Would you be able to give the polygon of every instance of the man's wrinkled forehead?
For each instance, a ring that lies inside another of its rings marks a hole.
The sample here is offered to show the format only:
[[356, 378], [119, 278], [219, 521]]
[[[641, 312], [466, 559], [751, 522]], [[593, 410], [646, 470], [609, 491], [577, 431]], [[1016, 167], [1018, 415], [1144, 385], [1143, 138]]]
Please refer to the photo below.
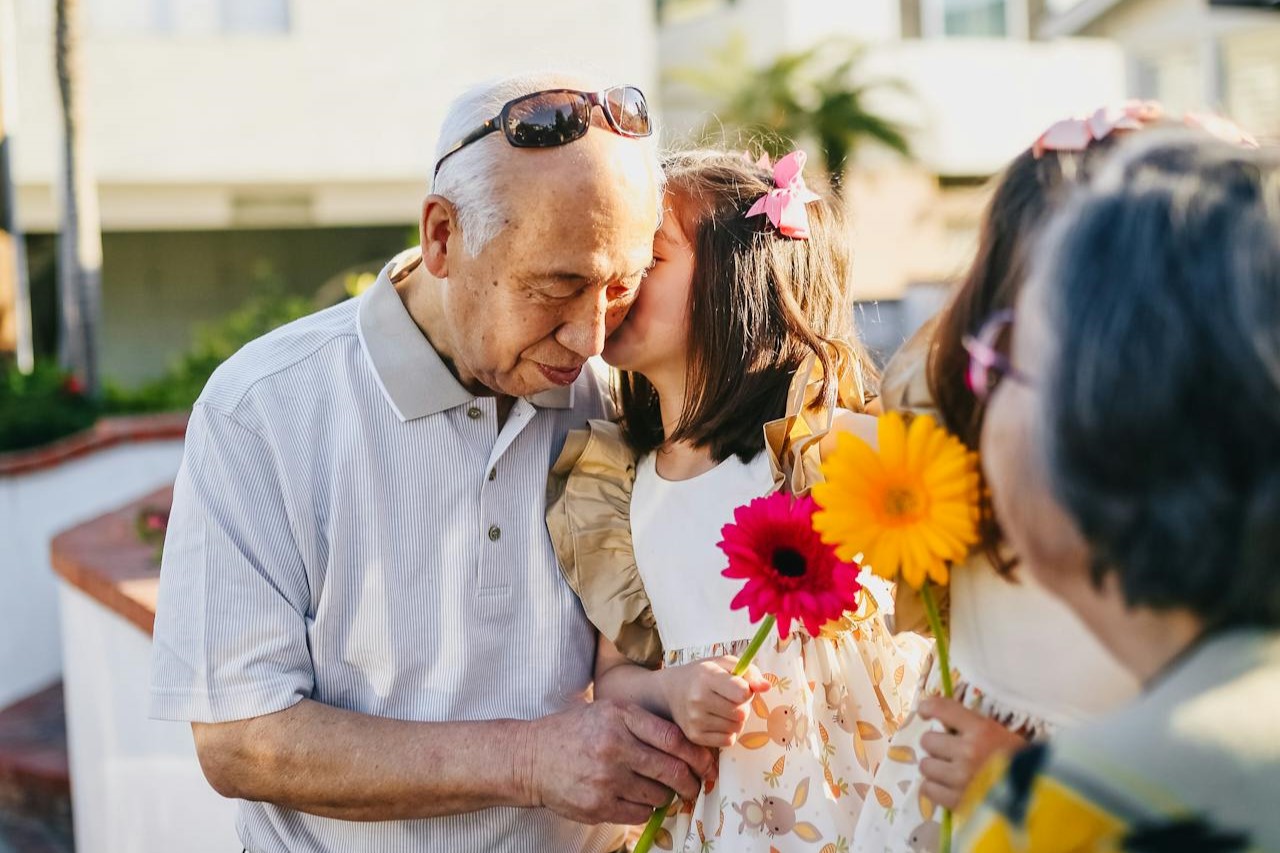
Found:
[[570, 145], [549, 149], [510, 149], [500, 160], [493, 177], [506, 201], [508, 218], [512, 221], [551, 215], [583, 215], [590, 221], [595, 213], [613, 215], [625, 210], [643, 213], [656, 228], [658, 198], [656, 169], [651, 166], [641, 142], [594, 130], [589, 136]]

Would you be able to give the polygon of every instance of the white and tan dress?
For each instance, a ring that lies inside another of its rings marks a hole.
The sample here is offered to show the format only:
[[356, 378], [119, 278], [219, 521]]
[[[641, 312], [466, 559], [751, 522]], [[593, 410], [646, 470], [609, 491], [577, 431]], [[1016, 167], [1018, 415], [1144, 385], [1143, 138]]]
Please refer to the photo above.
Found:
[[[799, 628], [784, 640], [769, 640], [753, 661], [773, 687], [755, 699], [744, 733], [735, 745], [720, 752], [719, 778], [692, 803], [681, 803], [668, 818], [656, 847], [690, 853], [752, 851], [848, 851], [863, 802], [886, 794], [873, 789], [873, 776], [886, 755], [890, 739], [911, 704], [927, 643], [911, 634], [895, 639], [885, 626], [882, 607], [893, 605], [887, 589], [879, 604], [868, 595], [859, 611], [831, 624], [816, 639]], [[755, 630], [744, 612], [728, 608], [741, 583], [721, 576], [727, 562], [717, 544], [736, 507], [777, 489], [784, 478], [808, 475], [777, 471], [776, 443], [747, 464], [733, 456], [702, 476], [674, 483], [657, 475], [653, 454], [635, 460], [613, 424], [593, 421], [589, 432], [572, 435], [552, 477], [548, 522], [569, 583], [578, 591], [589, 617], [631, 660], [648, 665], [675, 666], [725, 654], [741, 654]]]

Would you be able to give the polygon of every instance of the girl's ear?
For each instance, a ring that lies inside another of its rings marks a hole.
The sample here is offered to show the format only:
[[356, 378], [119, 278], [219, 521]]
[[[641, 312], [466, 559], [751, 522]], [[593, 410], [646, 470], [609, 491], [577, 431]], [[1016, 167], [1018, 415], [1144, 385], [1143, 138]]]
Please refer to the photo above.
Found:
[[[456, 214], [456, 209], [450, 201], [438, 195], [432, 194], [424, 198], [420, 220], [420, 236], [424, 266], [435, 278], [444, 279], [448, 277], [448, 266], [450, 243], [452, 237], [461, 235]], [[454, 243], [454, 248], [458, 247], [461, 243]]]

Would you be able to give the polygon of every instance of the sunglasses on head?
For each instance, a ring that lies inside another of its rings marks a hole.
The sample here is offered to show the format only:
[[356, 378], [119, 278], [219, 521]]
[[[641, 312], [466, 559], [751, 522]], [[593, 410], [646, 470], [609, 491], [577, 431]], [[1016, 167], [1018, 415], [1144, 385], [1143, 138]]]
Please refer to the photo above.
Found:
[[438, 174], [441, 166], [448, 157], [475, 141], [500, 130], [512, 146], [519, 148], [547, 148], [565, 145], [584, 136], [590, 128], [594, 107], [600, 107], [610, 128], [616, 133], [625, 137], [642, 138], [652, 135], [652, 124], [646, 99], [639, 88], [627, 85], [613, 87], [594, 93], [568, 89], [550, 89], [518, 97], [506, 103], [499, 113], [452, 145], [436, 163], [434, 173]]

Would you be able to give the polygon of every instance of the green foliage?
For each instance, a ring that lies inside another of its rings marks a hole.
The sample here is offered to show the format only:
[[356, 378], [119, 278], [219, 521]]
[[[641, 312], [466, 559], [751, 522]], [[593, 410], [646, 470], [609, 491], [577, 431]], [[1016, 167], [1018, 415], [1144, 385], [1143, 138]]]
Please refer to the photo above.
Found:
[[6, 368], [0, 382], [0, 452], [26, 449], [46, 444], [87, 428], [95, 422], [100, 408], [84, 395], [73, 378], [53, 365], [40, 364], [32, 374], [26, 376], [12, 366]]
[[192, 406], [215, 369], [245, 344], [287, 323], [313, 312], [314, 307], [311, 301], [302, 297], [286, 295], [273, 289], [254, 297], [222, 320], [198, 330], [193, 347], [177, 360], [163, 376], [134, 390], [127, 390], [108, 384], [105, 403], [111, 412], [171, 411], [187, 409]]
[[101, 402], [87, 397], [74, 378], [50, 363], [40, 363], [31, 375], [22, 375], [16, 368], [0, 363], [0, 452], [31, 448], [46, 444], [92, 426], [100, 415], [185, 410], [191, 407], [216, 368], [245, 344], [289, 322], [315, 311], [313, 300], [284, 294], [282, 283], [264, 268], [254, 274], [261, 287], [259, 294], [221, 320], [197, 330], [193, 346], [173, 363], [164, 375], [132, 391], [107, 382]]
[[858, 68], [865, 55], [865, 49], [848, 41], [832, 40], [802, 51], [783, 54], [761, 68], [750, 66], [746, 41], [738, 35], [713, 55], [713, 63], [705, 68], [672, 71], [672, 79], [710, 95], [720, 101], [716, 111], [718, 125], [703, 128], [704, 137], [723, 136], [726, 130], [738, 131], [773, 159], [783, 155], [800, 143], [810, 142], [817, 145], [831, 185], [838, 191], [842, 176], [863, 143], [874, 142], [907, 157], [911, 152], [904, 128], [875, 112], [867, 103], [876, 90], [906, 90], [897, 80], [858, 82]]

